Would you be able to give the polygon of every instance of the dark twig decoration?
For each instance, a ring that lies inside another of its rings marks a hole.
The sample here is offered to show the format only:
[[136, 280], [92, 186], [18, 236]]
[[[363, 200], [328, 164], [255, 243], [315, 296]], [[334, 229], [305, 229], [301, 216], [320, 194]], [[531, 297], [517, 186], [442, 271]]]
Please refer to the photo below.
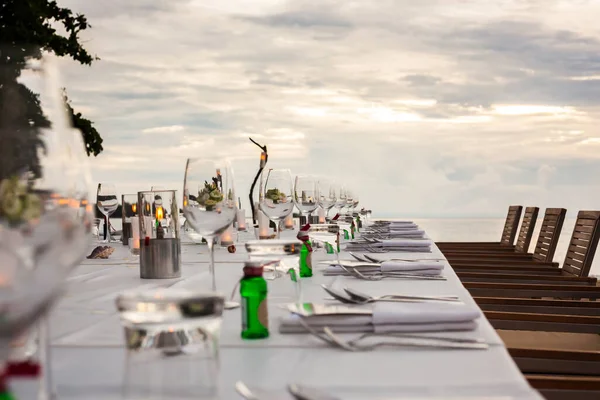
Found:
[[259, 147], [262, 151], [260, 161], [260, 166], [258, 171], [254, 179], [250, 189], [249, 199], [251, 207], [252, 212], [253, 222], [255, 224], [257, 223], [256, 212], [254, 205], [253, 198], [253, 194], [256, 183], [261, 174], [265, 167], [268, 159], [267, 147], [266, 145], [262, 146], [255, 141], [251, 138], [249, 138], [252, 143]]

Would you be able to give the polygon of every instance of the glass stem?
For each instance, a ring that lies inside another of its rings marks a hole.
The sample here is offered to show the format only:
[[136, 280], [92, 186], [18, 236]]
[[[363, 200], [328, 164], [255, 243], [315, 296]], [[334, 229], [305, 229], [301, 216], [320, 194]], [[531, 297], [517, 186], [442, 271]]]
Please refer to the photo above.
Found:
[[212, 236], [206, 238], [210, 256], [209, 261], [209, 270], [211, 275], [212, 281], [212, 288], [213, 292], [217, 292], [216, 282], [214, 256], [214, 242], [215, 238], [216, 237]]
[[284, 222], [284, 220], [283, 219], [279, 219], [277, 222], [277, 236], [278, 240], [280, 237], [280, 233], [282, 229]]
[[56, 399], [53, 390], [53, 383], [51, 367], [51, 358], [50, 337], [48, 316], [43, 316], [38, 325], [38, 355], [41, 368], [41, 374], [38, 392], [38, 400], [49, 400]]
[[106, 215], [106, 219], [107, 237], [107, 243], [110, 243], [110, 237], [111, 239], [110, 230], [110, 226], [109, 217], [110, 216]]

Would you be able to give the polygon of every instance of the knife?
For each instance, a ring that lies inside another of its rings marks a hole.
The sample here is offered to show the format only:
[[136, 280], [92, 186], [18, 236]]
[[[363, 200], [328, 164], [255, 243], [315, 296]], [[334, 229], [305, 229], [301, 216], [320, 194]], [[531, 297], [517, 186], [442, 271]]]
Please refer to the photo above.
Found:
[[340, 400], [340, 398], [336, 397], [317, 389], [305, 385], [295, 384], [288, 384], [288, 391], [293, 395], [296, 400]]

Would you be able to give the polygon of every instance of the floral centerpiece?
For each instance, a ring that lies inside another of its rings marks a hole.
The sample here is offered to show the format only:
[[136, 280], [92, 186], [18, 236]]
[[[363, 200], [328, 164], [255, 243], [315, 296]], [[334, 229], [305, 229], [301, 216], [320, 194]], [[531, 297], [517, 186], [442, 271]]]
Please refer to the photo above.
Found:
[[39, 196], [29, 192], [29, 187], [26, 181], [22, 180], [17, 175], [0, 181], [0, 220], [5, 220], [12, 224], [17, 224], [24, 221], [29, 221], [40, 217], [42, 209], [42, 202]]
[[274, 187], [274, 189], [268, 189], [265, 195], [265, 198], [271, 200], [274, 204], [285, 203], [286, 201], [286, 195], [278, 189]]
[[224, 197], [219, 188], [219, 182], [218, 178], [213, 178], [211, 183], [205, 181], [204, 188], [199, 191], [197, 199], [198, 204], [206, 208], [207, 211], [213, 211], [218, 203], [222, 202]]

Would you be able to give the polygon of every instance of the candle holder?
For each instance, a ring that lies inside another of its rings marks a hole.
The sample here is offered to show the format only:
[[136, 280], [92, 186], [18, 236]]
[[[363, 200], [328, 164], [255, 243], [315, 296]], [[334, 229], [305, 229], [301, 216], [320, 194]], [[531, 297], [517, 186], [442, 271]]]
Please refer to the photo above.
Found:
[[233, 225], [232, 223], [220, 236], [220, 245], [223, 247], [227, 247], [234, 244], [233, 231]]
[[236, 213], [236, 222], [237, 230], [240, 231], [247, 231], [245, 210], [243, 209], [238, 209]]
[[131, 218], [137, 216], [137, 194], [123, 194], [122, 197], [121, 207], [122, 225], [122, 232], [121, 239], [124, 246], [129, 246], [129, 239], [134, 237], [133, 234], [133, 230]]
[[179, 278], [181, 274], [181, 248], [179, 222], [179, 209], [177, 205], [175, 190], [159, 190], [138, 192], [138, 201], [137, 206], [139, 215], [140, 277], [144, 279], [160, 279]]

